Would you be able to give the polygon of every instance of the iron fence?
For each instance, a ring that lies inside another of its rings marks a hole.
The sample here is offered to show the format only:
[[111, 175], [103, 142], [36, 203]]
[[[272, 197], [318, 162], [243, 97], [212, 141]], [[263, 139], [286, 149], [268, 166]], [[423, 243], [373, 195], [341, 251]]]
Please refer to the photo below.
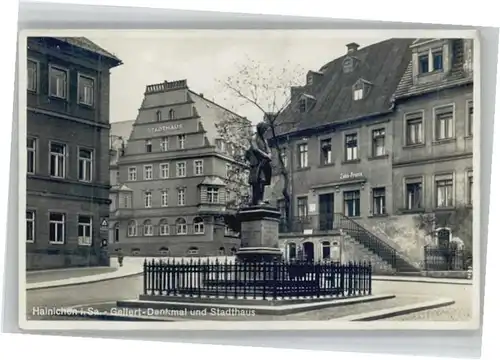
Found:
[[178, 263], [173, 260], [154, 260], [144, 261], [143, 286], [143, 294], [148, 295], [155, 295], [197, 297], [272, 299], [284, 298], [321, 297], [329, 296], [334, 297], [348, 297], [372, 294], [372, 269], [371, 264], [363, 263], [351, 263], [343, 265], [334, 263], [284, 262], [262, 263], [246, 263], [211, 260], [192, 260]]
[[468, 268], [471, 264], [471, 257], [469, 253], [463, 249], [448, 248], [446, 247], [426, 246], [424, 249], [424, 269], [427, 271], [463, 271], [468, 270]]

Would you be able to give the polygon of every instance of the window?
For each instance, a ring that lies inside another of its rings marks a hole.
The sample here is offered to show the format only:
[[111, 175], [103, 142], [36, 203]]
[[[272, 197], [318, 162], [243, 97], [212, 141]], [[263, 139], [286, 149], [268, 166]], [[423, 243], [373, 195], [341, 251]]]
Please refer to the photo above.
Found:
[[298, 217], [302, 218], [308, 216], [308, 198], [306, 197], [298, 197], [297, 199], [297, 203]]
[[129, 237], [137, 236], [137, 224], [135, 220], [130, 220], [127, 227], [127, 233]]
[[169, 164], [167, 163], [162, 163], [164, 164], [160, 164], [160, 178], [165, 179], [169, 177]]
[[429, 52], [421, 53], [418, 57], [418, 68], [419, 74], [426, 74], [431, 72], [443, 70], [443, 53], [442, 49], [429, 49]]
[[195, 175], [203, 175], [203, 160], [194, 160], [194, 170]]
[[372, 131], [372, 156], [375, 157], [381, 156], [385, 155], [385, 129], [376, 129]]
[[49, 72], [49, 84], [50, 82], [49, 88], [50, 88], [49, 92], [50, 96], [57, 97], [63, 99], [67, 99], [67, 78], [68, 74], [66, 70], [51, 66]]
[[187, 255], [197, 255], [199, 252], [198, 248], [196, 247], [190, 247], [187, 252]]
[[437, 50], [432, 52], [433, 64], [433, 70], [435, 71], [442, 70], [443, 68], [443, 54], [441, 50]]
[[323, 165], [327, 165], [332, 163], [332, 143], [331, 139], [324, 139], [320, 141], [320, 163]]
[[422, 178], [412, 179], [406, 180], [406, 209], [409, 210], [422, 209]]
[[423, 54], [418, 57], [419, 65], [419, 73], [423, 74], [429, 72], [429, 58], [427, 54]]
[[330, 244], [328, 241], [324, 241], [323, 243], [322, 241], [322, 259], [330, 259], [331, 255], [331, 251]]
[[161, 193], [161, 206], [163, 207], [167, 207], [168, 205], [168, 192], [167, 190], [163, 190]]
[[308, 165], [308, 145], [306, 144], [300, 144], [299, 146], [298, 144], [299, 165], [298, 163], [299, 168], [306, 168]]
[[471, 101], [470, 100], [467, 104], [467, 135], [469, 136], [473, 135], [473, 127], [474, 111], [473, 102]]
[[170, 229], [168, 223], [166, 219], [161, 219], [159, 223], [159, 226], [160, 236], [164, 236], [169, 235], [170, 231], [169, 231]]
[[436, 207], [440, 208], [443, 207], [449, 207], [453, 206], [453, 175], [439, 175], [441, 176], [436, 176], [435, 180], [436, 198]]
[[51, 142], [50, 145], [50, 176], [60, 178], [65, 178], [65, 165], [66, 149], [66, 145], [61, 143]]
[[120, 193], [120, 208], [130, 208], [132, 204], [131, 195], [132, 194], [126, 193]]
[[151, 208], [152, 204], [152, 193], [148, 191], [144, 193], [144, 204], [145, 208]]
[[179, 190], [178, 188], [178, 206], [184, 206], [185, 204], [185, 190], [184, 188], [180, 188]]
[[144, 165], [144, 180], [152, 180], [153, 178], [153, 166], [151, 165]]
[[56, 244], [63, 244], [65, 241], [65, 214], [59, 213], [49, 213], [49, 242]]
[[183, 149], [185, 148], [186, 136], [184, 135], [178, 135], [178, 147], [179, 149]]
[[405, 115], [406, 121], [406, 145], [415, 145], [423, 143], [423, 115], [420, 111], [419, 113], [407, 114]]
[[158, 122], [162, 121], [162, 114], [160, 110], [159, 109], [156, 113], [156, 121]]
[[120, 224], [118, 223], [116, 223], [114, 227], [114, 242], [117, 243], [120, 241]]
[[296, 244], [294, 243], [289, 243], [288, 246], [288, 258], [291, 259], [295, 259], [297, 256], [297, 251]]
[[38, 89], [38, 63], [35, 61], [27, 59], [27, 90], [29, 91], [36, 92]]
[[162, 137], [160, 143], [161, 152], [162, 151], [168, 151], [169, 144], [168, 139], [168, 137]]
[[29, 137], [28, 139], [27, 137], [27, 172], [33, 174], [36, 172], [36, 139], [34, 138]]
[[374, 216], [375, 215], [382, 215], [386, 214], [386, 193], [385, 188], [381, 187], [382, 188], [375, 188], [372, 190], [373, 206], [372, 211]]
[[363, 97], [363, 88], [356, 88], [358, 89], [354, 89], [353, 94], [353, 99], [356, 101], [361, 100]]
[[85, 216], [79, 215], [78, 218], [78, 244], [80, 245], [87, 246], [91, 246], [92, 244], [92, 217], [90, 216]]
[[149, 220], [145, 220], [143, 224], [144, 232], [144, 236], [153, 236], [153, 226], [151, 220], [147, 219]]
[[205, 229], [204, 228], [204, 222], [202, 218], [198, 217], [196, 217], [193, 222], [194, 224], [194, 233], [197, 234], [204, 234]]
[[279, 199], [281, 200], [277, 200], [277, 207], [281, 215], [281, 219], [284, 220], [286, 220], [286, 213], [287, 215], [286, 207], [286, 203], [284, 199]]
[[288, 166], [288, 156], [286, 150], [287, 149], [282, 149], [281, 153], [281, 157], [283, 164], [284, 168], [286, 169]]
[[300, 99], [299, 102], [299, 112], [301, 113], [305, 113], [306, 111], [306, 99]]
[[129, 167], [128, 170], [128, 181], [136, 181], [137, 179], [137, 171], [136, 167]]
[[358, 145], [357, 134], [349, 134], [345, 136], [345, 155], [346, 161], [350, 161], [357, 160], [358, 158]]
[[355, 190], [353, 191], [345, 191], [344, 194], [344, 215], [350, 217], [355, 217], [360, 216], [360, 192], [359, 190]]
[[146, 139], [145, 146], [145, 150], [147, 153], [151, 153], [152, 151], [152, 141], [153, 140], [149, 139], [147, 141]]
[[440, 107], [442, 108], [435, 109], [435, 139], [440, 140], [449, 139], [453, 137], [453, 106]]
[[33, 211], [28, 211], [30, 210], [26, 211], [26, 241], [29, 242], [34, 242], [35, 240], [35, 212]]
[[467, 203], [470, 205], [474, 204], [473, 203], [473, 175], [472, 171], [469, 171], [467, 174], [467, 186], [468, 192], [467, 197]]
[[90, 106], [94, 106], [94, 79], [90, 77], [79, 75], [78, 82], [78, 99], [79, 103]]
[[175, 119], [175, 111], [172, 109], [170, 109], [169, 112], [169, 119], [171, 120]]
[[177, 235], [186, 235], [187, 233], [187, 225], [186, 220], [182, 218], [178, 218], [176, 221], [176, 231]]
[[93, 162], [92, 150], [86, 149], [79, 149], [78, 166], [78, 180], [83, 181], [90, 182], [92, 179], [92, 160]]
[[210, 203], [219, 203], [219, 189], [214, 187], [208, 187], [207, 190], [207, 202]]
[[313, 85], [313, 81], [314, 79], [312, 74], [308, 74], [306, 81], [307, 81], [307, 85]]
[[232, 169], [232, 165], [228, 163], [226, 163], [226, 172], [225, 176], [227, 179], [231, 177]]
[[177, 162], [176, 165], [176, 176], [179, 177], [185, 177], [186, 175], [186, 162]]

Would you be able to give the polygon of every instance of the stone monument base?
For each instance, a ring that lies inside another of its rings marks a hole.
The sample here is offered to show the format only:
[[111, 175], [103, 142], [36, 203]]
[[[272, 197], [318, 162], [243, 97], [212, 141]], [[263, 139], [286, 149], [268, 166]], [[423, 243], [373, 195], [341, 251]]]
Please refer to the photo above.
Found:
[[283, 255], [278, 246], [278, 231], [281, 214], [278, 209], [272, 207], [267, 204], [247, 207], [241, 209], [238, 214], [239, 219], [241, 222], [241, 247], [236, 254], [236, 260], [240, 262], [268, 262], [281, 261]]
[[280, 249], [276, 248], [268, 247], [246, 247], [240, 249], [236, 254], [236, 261], [241, 262], [246, 262], [261, 263], [265, 262], [268, 263], [282, 260], [283, 255]]

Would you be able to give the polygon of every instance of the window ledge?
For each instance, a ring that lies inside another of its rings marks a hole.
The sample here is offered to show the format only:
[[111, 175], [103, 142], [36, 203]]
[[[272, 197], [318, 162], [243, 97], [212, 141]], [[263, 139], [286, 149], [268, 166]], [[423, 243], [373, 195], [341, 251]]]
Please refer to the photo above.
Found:
[[52, 245], [65, 245], [65, 243], [63, 242], [57, 242], [49, 241], [49, 244]]
[[307, 171], [311, 169], [311, 167], [309, 166], [305, 166], [307, 167], [299, 167], [295, 170], [298, 171]]
[[473, 139], [473, 135], [471, 134], [467, 135], [463, 138], [467, 140], [472, 140]]
[[408, 144], [403, 146], [403, 149], [409, 149], [425, 147], [425, 143], [419, 143], [417, 144]]
[[320, 164], [318, 167], [318, 168], [322, 168], [335, 166], [335, 163], [334, 162], [330, 162], [332, 163]]
[[368, 218], [380, 218], [387, 217], [390, 215], [386, 213], [383, 214], [373, 214], [368, 216]]
[[385, 155], [372, 156], [367, 159], [371, 161], [373, 160], [377, 160], [386, 159], [389, 157], [389, 154], [383, 154]]
[[435, 70], [423, 73], [418, 73], [417, 77], [420, 78], [434, 75], [439, 74], [443, 74], [444, 72], [444, 70], [442, 69], [437, 69], [439, 70]]
[[52, 99], [61, 101], [68, 102], [68, 101], [67, 97], [60, 97], [56, 95], [49, 94], [49, 99]]
[[432, 210], [436, 212], [441, 212], [441, 211], [445, 212], [448, 211], [452, 211], [456, 209], [455, 206], [449, 206], [445, 207], [436, 207]]
[[417, 209], [399, 209], [399, 212], [402, 214], [415, 214], [424, 213], [425, 211], [425, 209], [423, 208], [419, 208]]
[[435, 140], [433, 141], [433, 145], [439, 145], [451, 143], [456, 142], [456, 138], [445, 138], [447, 139], [443, 139]]
[[361, 159], [357, 158], [359, 159], [349, 160], [345, 160], [340, 163], [342, 164], [351, 164], [360, 163], [361, 161]]
[[95, 105], [85, 104], [87, 103], [78, 102], [78, 105], [84, 108], [91, 109], [95, 109]]

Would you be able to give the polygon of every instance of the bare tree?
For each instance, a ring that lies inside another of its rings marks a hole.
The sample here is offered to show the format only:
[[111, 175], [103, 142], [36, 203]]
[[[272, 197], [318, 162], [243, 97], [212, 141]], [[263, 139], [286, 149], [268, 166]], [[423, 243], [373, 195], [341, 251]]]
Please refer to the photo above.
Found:
[[291, 124], [295, 123], [294, 112], [288, 110], [293, 107], [296, 100], [292, 93], [292, 89], [297, 87], [303, 80], [305, 76], [304, 70], [298, 66], [293, 66], [290, 62], [280, 69], [273, 68], [248, 57], [242, 64], [238, 64], [235, 74], [220, 82], [219, 83], [230, 96], [240, 102], [242, 106], [249, 105], [260, 112], [263, 120], [267, 122], [269, 126], [268, 138], [271, 146], [275, 153], [277, 162], [273, 164], [273, 175], [280, 175], [283, 179], [282, 193], [285, 203], [286, 218], [292, 222], [291, 214], [290, 175], [285, 165], [283, 154], [288, 142], [280, 140], [280, 136], [287, 128]]

